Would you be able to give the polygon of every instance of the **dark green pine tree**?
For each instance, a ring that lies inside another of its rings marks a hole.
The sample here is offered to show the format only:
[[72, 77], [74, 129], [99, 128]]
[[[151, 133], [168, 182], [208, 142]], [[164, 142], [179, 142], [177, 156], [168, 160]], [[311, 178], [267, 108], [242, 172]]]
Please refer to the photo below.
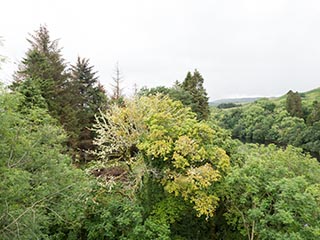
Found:
[[298, 92], [294, 92], [291, 90], [287, 93], [286, 104], [286, 109], [292, 117], [297, 117], [302, 118], [303, 116], [303, 112], [301, 98]]
[[[58, 46], [58, 40], [51, 41], [48, 29], [44, 26], [40, 26], [39, 30], [34, 33], [28, 41], [31, 46], [27, 52], [20, 65], [19, 68], [14, 77], [15, 79], [11, 86], [11, 89], [24, 93], [28, 86], [37, 86], [41, 94], [45, 101], [51, 115], [61, 121], [62, 111], [66, 103], [65, 100], [65, 92], [68, 76], [66, 69], [66, 64], [61, 54], [61, 50]], [[29, 91], [28, 99], [32, 99], [31, 93], [33, 92]]]
[[204, 81], [203, 77], [201, 75], [198, 70], [195, 70], [193, 76], [192, 73], [188, 72], [186, 77], [184, 81], [182, 82], [181, 86], [185, 91], [189, 92], [192, 97], [192, 102], [191, 107], [192, 111], [196, 113], [199, 120], [204, 120], [208, 119], [209, 115], [209, 106], [207, 94], [205, 89], [203, 85]]
[[107, 99], [105, 91], [101, 84], [99, 82], [95, 72], [90, 64], [88, 59], [78, 57], [76, 64], [71, 66], [69, 88], [68, 103], [69, 101], [71, 107], [70, 111], [70, 115], [73, 120], [66, 128], [70, 133], [70, 144], [77, 154], [81, 161], [86, 161], [90, 160], [90, 156], [87, 152], [87, 150], [93, 150], [94, 146], [92, 142], [94, 137], [93, 133], [90, 129], [95, 121], [95, 115], [101, 110], [105, 110], [107, 107]]

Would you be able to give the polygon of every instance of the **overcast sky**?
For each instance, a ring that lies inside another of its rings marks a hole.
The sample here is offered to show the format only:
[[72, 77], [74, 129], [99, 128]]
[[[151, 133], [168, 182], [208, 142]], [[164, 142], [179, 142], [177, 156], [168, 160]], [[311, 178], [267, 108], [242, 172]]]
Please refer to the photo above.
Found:
[[100, 80], [109, 92], [114, 67], [117, 61], [124, 76], [123, 85], [131, 92], [134, 85], [151, 87], [160, 85], [171, 86], [175, 80], [183, 81], [187, 72], [198, 69], [205, 79], [205, 84], [210, 100], [230, 97], [251, 96], [276, 96], [284, 94], [289, 90], [306, 91], [320, 86], [320, 0], [314, 0], [156, 0], [92, 0], [88, 1], [76, 0], [8, 0], [1, 3], [0, 18], [0, 35], [4, 40], [4, 46], [0, 48], [0, 54], [8, 57], [8, 63], [2, 66], [1, 78], [6, 82], [10, 81], [12, 73], [28, 48], [26, 38], [43, 24], [47, 25], [52, 39], [59, 39], [59, 45], [66, 60], [71, 63], [75, 62], [78, 55], [89, 59], [99, 73]]

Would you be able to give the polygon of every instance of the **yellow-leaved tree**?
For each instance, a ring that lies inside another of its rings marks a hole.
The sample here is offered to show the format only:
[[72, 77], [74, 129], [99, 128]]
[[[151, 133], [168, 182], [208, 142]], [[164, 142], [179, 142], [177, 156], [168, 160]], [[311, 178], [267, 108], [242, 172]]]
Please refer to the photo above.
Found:
[[156, 181], [160, 183], [167, 194], [182, 198], [192, 204], [198, 215], [209, 217], [213, 216], [219, 200], [217, 194], [213, 191], [213, 187], [229, 169], [229, 157], [223, 149], [215, 145], [216, 132], [205, 122], [200, 122], [196, 119], [196, 115], [189, 108], [185, 108], [181, 102], [174, 101], [165, 96], [158, 95], [149, 97], [143, 97], [127, 101], [124, 107], [114, 105], [106, 112], [97, 117], [95, 128], [97, 135], [95, 143], [98, 147], [97, 153], [101, 160], [108, 162], [123, 162], [127, 165], [130, 172], [137, 175], [136, 168], [143, 169], [146, 174], [151, 174]]

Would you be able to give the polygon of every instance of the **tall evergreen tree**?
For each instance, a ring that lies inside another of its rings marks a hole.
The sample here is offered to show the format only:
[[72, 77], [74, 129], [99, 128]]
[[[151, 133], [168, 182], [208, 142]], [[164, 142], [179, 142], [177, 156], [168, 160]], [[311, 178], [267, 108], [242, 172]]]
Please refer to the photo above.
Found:
[[33, 82], [32, 86], [38, 86], [40, 89], [41, 95], [46, 101], [50, 114], [61, 121], [62, 110], [65, 104], [65, 90], [68, 77], [65, 60], [62, 57], [61, 50], [58, 46], [58, 41], [56, 40], [51, 41], [48, 29], [44, 26], [40, 26], [39, 30], [34, 33], [28, 41], [31, 46], [23, 59], [15, 76], [15, 80], [11, 86], [12, 89], [19, 91], [26, 88], [25, 83], [30, 85], [30, 81]]
[[189, 71], [183, 83], [182, 81], [181, 87], [186, 91], [190, 93], [192, 97], [192, 102], [191, 107], [192, 111], [196, 113], [199, 120], [206, 120], [209, 116], [209, 106], [207, 94], [205, 89], [203, 85], [204, 81], [203, 77], [202, 76], [197, 69], [193, 72], [193, 76]]
[[303, 112], [301, 98], [298, 92], [294, 92], [291, 90], [287, 93], [286, 104], [286, 110], [289, 112], [291, 116], [296, 117], [302, 118], [303, 116]]
[[76, 64], [71, 66], [69, 88], [70, 93], [68, 101], [71, 107], [70, 111], [74, 113], [72, 114], [74, 121], [66, 127], [71, 134], [70, 139], [70, 143], [74, 149], [78, 150], [80, 159], [85, 161], [88, 160], [88, 156], [85, 151], [93, 149], [92, 141], [94, 136], [91, 130], [90, 130], [95, 120], [94, 115], [99, 112], [99, 109], [104, 110], [107, 106], [107, 97], [104, 89], [98, 80], [97, 73], [93, 70], [93, 66], [89, 64], [89, 59], [78, 57]]
[[98, 111], [98, 109], [106, 106], [106, 96], [103, 88], [99, 83], [92, 66], [90, 66], [88, 59], [84, 59], [78, 58], [77, 63], [68, 70], [66, 64], [61, 54], [61, 50], [58, 46], [58, 41], [50, 39], [49, 31], [45, 26], [41, 26], [39, 30], [34, 33], [28, 41], [31, 46], [22, 61], [18, 71], [15, 75], [15, 80], [11, 86], [12, 89], [20, 92], [26, 96], [25, 101], [25, 106], [35, 106], [48, 107], [49, 113], [59, 121], [66, 131], [68, 135], [68, 145], [72, 150], [74, 156], [78, 155], [82, 160], [85, 159], [85, 150], [91, 149], [93, 136], [90, 130], [94, 120], [94, 116]]

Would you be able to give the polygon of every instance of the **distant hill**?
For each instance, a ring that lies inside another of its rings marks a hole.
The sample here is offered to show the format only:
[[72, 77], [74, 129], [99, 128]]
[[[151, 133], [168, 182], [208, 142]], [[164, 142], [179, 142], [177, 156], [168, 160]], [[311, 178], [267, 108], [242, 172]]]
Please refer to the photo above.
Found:
[[256, 97], [252, 98], [235, 98], [223, 99], [217, 100], [210, 102], [209, 103], [210, 106], [218, 106], [219, 104], [226, 103], [230, 103], [241, 104], [250, 103], [255, 101], [261, 98], [262, 97]]
[[[226, 103], [243, 104], [255, 102], [255, 101], [265, 97], [253, 97], [251, 98], [233, 98], [221, 99], [209, 102], [210, 107], [211, 106], [218, 106], [219, 104]], [[303, 102], [307, 105], [311, 105], [313, 101], [318, 100], [316, 101], [320, 101], [320, 87], [306, 92], [299, 92]], [[285, 94], [279, 97], [267, 97], [270, 99], [274, 101], [275, 103], [284, 104], [286, 99], [286, 92]]]
[[303, 93], [302, 92], [302, 96], [301, 96], [304, 101], [304, 99], [310, 102], [317, 101], [315, 100], [320, 101], [320, 88], [315, 88], [317, 89], [314, 89], [310, 91]]
[[[305, 92], [299, 92], [300, 95], [303, 103], [307, 106], [311, 105], [315, 100], [320, 101], [320, 88], [318, 88]], [[274, 102], [280, 104], [285, 104], [287, 93], [282, 96], [274, 99]], [[293, 91], [295, 92], [294, 89]]]

